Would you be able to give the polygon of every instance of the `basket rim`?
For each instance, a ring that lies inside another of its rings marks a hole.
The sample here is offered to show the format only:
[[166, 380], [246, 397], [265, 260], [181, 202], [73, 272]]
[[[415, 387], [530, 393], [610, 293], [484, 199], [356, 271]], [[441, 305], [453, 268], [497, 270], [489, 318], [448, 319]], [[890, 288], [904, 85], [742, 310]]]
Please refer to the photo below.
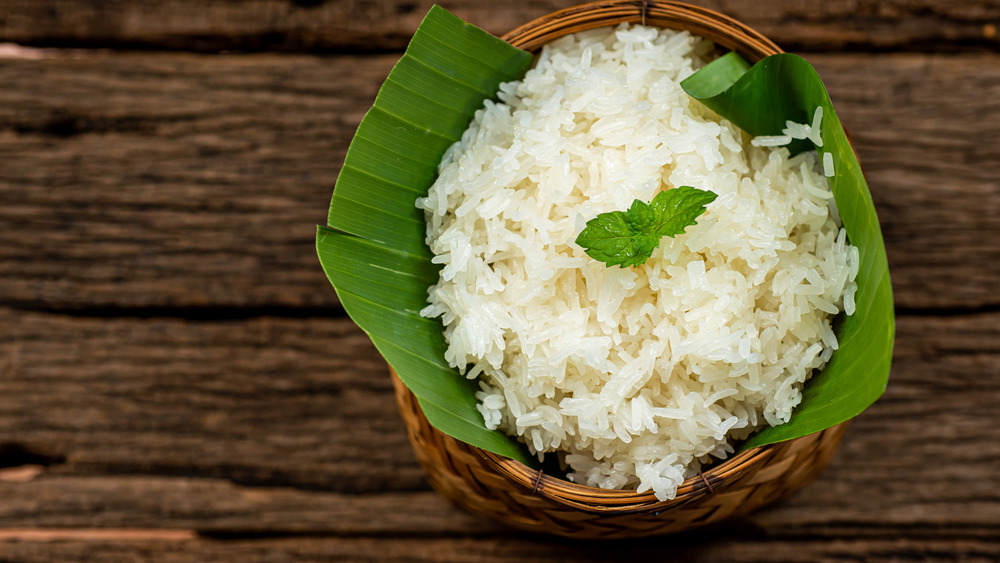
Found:
[[579, 484], [532, 469], [521, 462], [472, 446], [497, 472], [527, 488], [534, 494], [542, 496], [561, 504], [589, 512], [609, 514], [626, 514], [664, 510], [689, 503], [711, 494], [728, 482], [736, 479], [750, 469], [766, 462], [771, 458], [775, 444], [769, 444], [741, 452], [684, 481], [677, 489], [675, 497], [664, 501], [657, 499], [652, 491], [640, 493], [633, 489], [604, 489]]
[[673, 29], [684, 29], [711, 40], [716, 44], [738, 52], [753, 62], [770, 55], [784, 52], [780, 47], [763, 34], [735, 19], [716, 11], [682, 2], [653, 0], [604, 0], [573, 6], [544, 15], [519, 26], [499, 37], [516, 47], [530, 51], [537, 51], [546, 43], [563, 36], [580, 31], [624, 23], [638, 23]]

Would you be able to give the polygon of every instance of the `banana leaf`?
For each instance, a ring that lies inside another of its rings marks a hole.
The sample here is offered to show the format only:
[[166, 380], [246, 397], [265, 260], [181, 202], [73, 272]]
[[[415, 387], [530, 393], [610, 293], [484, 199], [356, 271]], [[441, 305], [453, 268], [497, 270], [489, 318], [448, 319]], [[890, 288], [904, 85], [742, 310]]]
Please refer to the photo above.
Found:
[[454, 438], [531, 465], [536, 462], [524, 445], [498, 431], [487, 430], [476, 406], [476, 386], [444, 361], [445, 342], [440, 320], [420, 317], [419, 312], [427, 303], [427, 288], [437, 281], [439, 266], [431, 262], [432, 255], [426, 245], [424, 214], [414, 206], [416, 197], [426, 194], [436, 177], [438, 164], [446, 149], [461, 137], [476, 110], [488, 99], [494, 98], [500, 83], [522, 77], [533, 56], [467, 23], [435, 5], [423, 20], [405, 52], [380, 89], [372, 108], [365, 115], [349, 148], [331, 200], [327, 226], [317, 229], [317, 251], [322, 265], [348, 315], [366, 332], [382, 355], [416, 397], [431, 425]]
[[887, 386], [894, 340], [894, 307], [886, 251], [874, 204], [859, 163], [819, 75], [806, 60], [793, 54], [778, 54], [763, 59], [752, 67], [736, 53], [727, 53], [681, 83], [685, 91], [751, 135], [780, 135], [786, 120], [809, 124], [817, 107], [824, 108], [821, 129], [822, 148], [803, 140], [789, 145], [792, 152], [816, 149], [822, 158], [827, 153], [832, 154], [835, 174], [830, 179], [831, 188], [850, 242], [860, 250], [860, 267], [857, 277], [856, 312], [850, 316], [843, 316], [835, 328], [840, 346], [826, 367], [808, 381], [803, 390], [803, 399], [787, 424], [762, 429], [746, 442], [745, 448], [783, 441], [820, 431], [858, 415], [882, 395]]
[[[440, 320], [422, 318], [418, 313], [426, 304], [427, 288], [437, 281], [438, 269], [425, 243], [424, 215], [414, 207], [414, 199], [425, 194], [435, 179], [439, 160], [450, 145], [459, 139], [477, 109], [494, 96], [500, 83], [520, 78], [531, 64], [532, 54], [517, 49], [435, 6], [430, 10], [358, 128], [336, 183], [326, 226], [318, 227], [316, 252], [348, 315], [367, 333], [378, 350], [416, 397], [430, 423], [442, 432], [474, 446], [536, 466], [524, 445], [500, 432], [487, 430], [476, 407], [475, 385], [444, 362], [445, 344]], [[775, 65], [784, 72], [767, 71], [766, 80], [779, 80], [769, 87], [743, 59], [725, 56], [693, 76], [688, 83], [698, 98], [752, 134], [774, 134], [789, 119], [807, 123], [817, 102], [825, 104], [824, 142], [837, 158], [834, 191], [852, 242], [862, 248], [857, 313], [837, 326], [841, 347], [828, 367], [806, 385], [803, 402], [788, 424], [757, 433], [749, 445], [761, 445], [809, 434], [854, 416], [874, 401], [885, 388], [893, 335], [892, 301], [884, 248], [874, 209], [863, 178], [818, 76], [793, 63]], [[815, 76], [818, 89], [798, 84]], [[774, 87], [783, 92], [790, 83], [793, 87], [775, 98], [769, 96]], [[768, 102], [759, 108], [753, 105], [763, 99]]]

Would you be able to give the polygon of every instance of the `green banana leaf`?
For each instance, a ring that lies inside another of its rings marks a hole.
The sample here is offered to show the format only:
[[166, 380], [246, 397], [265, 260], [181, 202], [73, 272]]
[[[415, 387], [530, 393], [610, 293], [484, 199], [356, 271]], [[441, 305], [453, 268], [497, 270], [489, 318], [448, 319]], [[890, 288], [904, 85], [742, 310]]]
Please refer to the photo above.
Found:
[[[762, 429], [745, 443], [744, 448], [778, 442], [810, 434], [838, 424], [861, 413], [884, 393], [887, 384], [894, 340], [894, 307], [886, 251], [874, 205], [860, 166], [819, 75], [807, 61], [793, 54], [779, 54], [765, 58], [752, 67], [736, 53], [727, 53], [681, 83], [685, 91], [751, 135], [780, 135], [786, 120], [810, 124], [816, 107], [823, 106], [820, 155], [832, 153], [835, 175], [829, 180], [849, 241], [860, 250], [860, 266], [857, 278], [856, 311], [852, 316], [844, 316], [835, 328], [840, 347], [826, 367], [808, 381], [803, 390], [803, 399], [787, 424]], [[799, 141], [789, 147], [792, 152], [816, 148], [809, 141]]]
[[458, 140], [485, 99], [493, 99], [500, 83], [520, 78], [532, 62], [532, 56], [467, 23], [435, 5], [420, 25], [403, 56], [390, 73], [350, 145], [332, 197], [327, 227], [318, 227], [317, 250], [322, 265], [348, 315], [366, 332], [382, 355], [416, 397], [428, 421], [446, 435], [531, 465], [537, 463], [524, 445], [498, 431], [487, 430], [476, 406], [476, 386], [444, 361], [445, 342], [440, 320], [420, 317], [418, 312], [427, 305], [427, 288], [437, 281], [439, 268], [426, 245], [424, 213], [413, 206], [417, 197], [425, 195], [436, 177], [438, 164], [447, 148]]
[[[430, 423], [445, 434], [489, 451], [537, 466], [524, 445], [500, 432], [487, 430], [476, 407], [475, 384], [447, 365], [443, 356], [445, 346], [440, 321], [418, 316], [426, 304], [427, 288], [437, 281], [438, 270], [425, 243], [424, 215], [414, 207], [414, 199], [425, 194], [436, 177], [437, 165], [447, 148], [460, 138], [476, 110], [495, 95], [499, 83], [520, 78], [531, 64], [532, 54], [517, 49], [435, 6], [429, 11], [404, 54], [382, 86], [374, 104], [360, 124], [334, 188], [327, 225], [318, 227], [316, 252], [348, 315], [368, 334], [379, 351], [416, 397]], [[836, 152], [837, 168], [834, 190], [852, 242], [861, 246], [862, 266], [859, 274], [858, 313], [838, 326], [841, 348], [823, 374], [814, 377], [806, 387], [804, 401], [788, 424], [758, 433], [750, 444], [759, 445], [802, 436], [840, 422], [859, 413], [884, 391], [892, 345], [892, 301], [884, 250], [874, 208], [849, 145], [836, 149], [843, 134], [819, 77], [815, 78], [827, 111], [823, 137]], [[738, 57], [724, 57], [693, 76], [688, 84], [702, 85], [700, 95], [716, 112], [728, 104], [739, 104], [744, 80], [757, 75]], [[805, 123], [815, 105], [811, 99], [764, 106], [774, 119], [750, 124], [750, 134], [775, 134], [789, 118]], [[725, 116], [743, 127], [737, 112]], [[857, 178], [842, 180], [853, 169], [858, 170]]]

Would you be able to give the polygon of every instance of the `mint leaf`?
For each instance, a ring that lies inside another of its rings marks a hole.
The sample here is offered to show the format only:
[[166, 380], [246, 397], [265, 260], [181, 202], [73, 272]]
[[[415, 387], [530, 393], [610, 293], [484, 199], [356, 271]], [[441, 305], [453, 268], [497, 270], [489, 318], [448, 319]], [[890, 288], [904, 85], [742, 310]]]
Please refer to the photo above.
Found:
[[714, 192], [701, 190], [688, 186], [681, 186], [674, 189], [660, 192], [656, 195], [650, 205], [658, 219], [654, 233], [659, 237], [668, 236], [672, 237], [683, 232], [686, 227], [697, 224], [695, 219], [705, 212], [705, 207], [718, 197]]
[[637, 233], [651, 232], [655, 232], [654, 224], [657, 218], [651, 206], [639, 200], [635, 200], [625, 215], [625, 221], [630, 230]]
[[608, 266], [637, 266], [643, 264], [657, 247], [663, 236], [674, 236], [683, 232], [686, 227], [696, 224], [696, 220], [705, 210], [705, 206], [716, 199], [717, 194], [687, 186], [659, 192], [649, 204], [636, 199], [626, 212], [617, 211], [600, 214], [589, 221], [576, 240], [589, 256], [603, 262]]

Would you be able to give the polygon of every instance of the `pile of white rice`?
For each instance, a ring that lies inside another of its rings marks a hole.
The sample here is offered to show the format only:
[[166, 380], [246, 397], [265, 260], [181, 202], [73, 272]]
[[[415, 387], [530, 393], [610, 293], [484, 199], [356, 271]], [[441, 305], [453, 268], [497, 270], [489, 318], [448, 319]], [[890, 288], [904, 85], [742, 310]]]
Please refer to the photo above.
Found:
[[[743, 132], [686, 95], [678, 83], [705, 63], [714, 46], [687, 33], [624, 25], [569, 36], [549, 45], [522, 81], [501, 85], [500, 103], [488, 102], [440, 164], [440, 178], [416, 206], [426, 211], [428, 243], [443, 268], [422, 315], [443, 318], [449, 364], [480, 381], [479, 407], [487, 425], [520, 437], [535, 454], [559, 451], [574, 482], [607, 488], [652, 489], [660, 500], [674, 497], [677, 486], [711, 460], [734, 452], [731, 445], [764, 424], [783, 424], [801, 399], [801, 384], [838, 349], [830, 320], [843, 308], [852, 313], [858, 257], [831, 215], [832, 196], [815, 152], [790, 158], [785, 148], [754, 147]], [[658, 191], [687, 184], [719, 195], [694, 226], [675, 238], [664, 238], [651, 259], [637, 268], [608, 267], [586, 255], [574, 242], [586, 221], [600, 213], [627, 209], [636, 198], [649, 203]]]

